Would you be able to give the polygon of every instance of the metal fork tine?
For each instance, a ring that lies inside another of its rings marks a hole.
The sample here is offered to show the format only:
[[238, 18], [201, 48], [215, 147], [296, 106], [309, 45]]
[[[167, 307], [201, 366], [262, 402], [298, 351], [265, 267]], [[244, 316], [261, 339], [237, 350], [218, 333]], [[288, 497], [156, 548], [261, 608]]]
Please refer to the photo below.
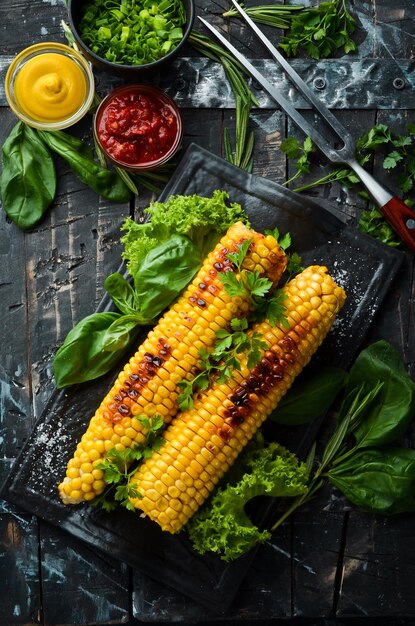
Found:
[[284, 71], [302, 94], [324, 119], [341, 141], [346, 144], [348, 148], [353, 146], [353, 139], [337, 119], [315, 95], [308, 86], [259, 28], [247, 14], [236, 0], [231, 1], [240, 14], [256, 35], [265, 46], [276, 61], [280, 64]]

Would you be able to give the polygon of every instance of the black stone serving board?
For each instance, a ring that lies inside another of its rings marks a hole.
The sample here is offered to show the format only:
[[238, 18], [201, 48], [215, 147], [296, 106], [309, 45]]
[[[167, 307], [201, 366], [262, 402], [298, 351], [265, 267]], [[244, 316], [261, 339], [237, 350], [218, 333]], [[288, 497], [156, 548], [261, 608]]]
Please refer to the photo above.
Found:
[[[12, 469], [2, 488], [1, 497], [65, 530], [98, 550], [127, 563], [160, 582], [173, 588], [205, 606], [222, 614], [229, 607], [255, 555], [255, 550], [228, 565], [213, 555], [200, 556], [193, 551], [185, 533], [174, 536], [162, 532], [155, 523], [124, 510], [118, 510], [109, 514], [85, 504], [78, 507], [63, 506], [57, 494], [57, 485], [64, 474], [67, 462], [95, 410], [117, 374], [113, 372], [96, 381], [54, 392]], [[172, 178], [159, 198], [163, 202], [171, 195], [182, 194], [210, 195], [216, 189], [227, 190], [232, 202], [239, 202], [247, 212], [253, 228], [262, 231], [278, 226], [280, 233], [291, 232], [293, 249], [300, 254], [304, 265], [325, 264], [331, 274], [347, 291], [347, 302], [332, 330], [319, 351], [318, 362], [345, 367], [349, 366], [400, 267], [402, 254], [347, 226], [338, 211], [328, 211], [309, 199], [291, 192], [280, 185], [246, 173], [193, 143], [185, 153]], [[290, 442], [292, 449], [304, 448], [304, 441], [312, 441], [319, 422], [297, 429], [295, 438]], [[273, 504], [264, 507], [259, 516], [265, 526]], [[110, 303], [104, 298], [98, 310], [108, 309]]]

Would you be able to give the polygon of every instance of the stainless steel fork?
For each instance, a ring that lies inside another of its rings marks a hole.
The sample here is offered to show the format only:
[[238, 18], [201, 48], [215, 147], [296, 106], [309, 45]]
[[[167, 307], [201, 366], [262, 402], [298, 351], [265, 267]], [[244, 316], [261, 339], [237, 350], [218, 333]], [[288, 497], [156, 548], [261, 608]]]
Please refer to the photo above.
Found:
[[326, 122], [343, 146], [341, 149], [334, 149], [315, 127], [309, 123], [302, 115], [262, 73], [222, 35], [219, 31], [203, 18], [198, 18], [239, 61], [253, 77], [278, 104], [300, 129], [306, 133], [331, 162], [338, 164], [346, 164], [354, 171], [378, 205], [381, 212], [396, 232], [411, 250], [415, 253], [415, 212], [400, 199], [385, 188], [369, 173], [358, 163], [355, 157], [355, 142], [352, 136], [342, 125], [323, 103], [319, 100], [302, 79], [241, 7], [236, 0], [232, 0], [233, 4], [256, 35], [283, 69], [286, 74], [297, 88]]

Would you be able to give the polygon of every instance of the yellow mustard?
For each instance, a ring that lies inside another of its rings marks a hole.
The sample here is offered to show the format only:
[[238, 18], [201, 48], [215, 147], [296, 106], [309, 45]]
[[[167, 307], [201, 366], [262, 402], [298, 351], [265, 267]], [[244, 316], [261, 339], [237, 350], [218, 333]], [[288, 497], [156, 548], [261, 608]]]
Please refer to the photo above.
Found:
[[40, 122], [56, 122], [66, 119], [76, 113], [84, 102], [87, 95], [87, 84], [84, 72], [78, 64], [71, 58], [58, 53], [49, 52], [34, 57], [28, 60], [19, 71], [14, 81], [14, 94], [16, 102], [23, 112], [30, 118]]

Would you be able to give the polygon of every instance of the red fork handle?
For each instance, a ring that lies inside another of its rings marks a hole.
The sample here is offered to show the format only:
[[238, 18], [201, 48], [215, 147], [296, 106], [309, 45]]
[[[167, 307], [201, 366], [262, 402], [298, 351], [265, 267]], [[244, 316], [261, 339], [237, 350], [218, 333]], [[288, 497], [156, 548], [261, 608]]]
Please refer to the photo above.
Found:
[[406, 205], [401, 199], [394, 195], [388, 202], [379, 208], [380, 211], [412, 252], [415, 252], [415, 211]]
[[354, 159], [346, 161], [360, 179], [363, 184], [372, 196], [378, 206], [380, 211], [395, 231], [406, 244], [412, 252], [415, 252], [415, 212], [409, 207], [399, 198], [393, 195], [386, 189]]

